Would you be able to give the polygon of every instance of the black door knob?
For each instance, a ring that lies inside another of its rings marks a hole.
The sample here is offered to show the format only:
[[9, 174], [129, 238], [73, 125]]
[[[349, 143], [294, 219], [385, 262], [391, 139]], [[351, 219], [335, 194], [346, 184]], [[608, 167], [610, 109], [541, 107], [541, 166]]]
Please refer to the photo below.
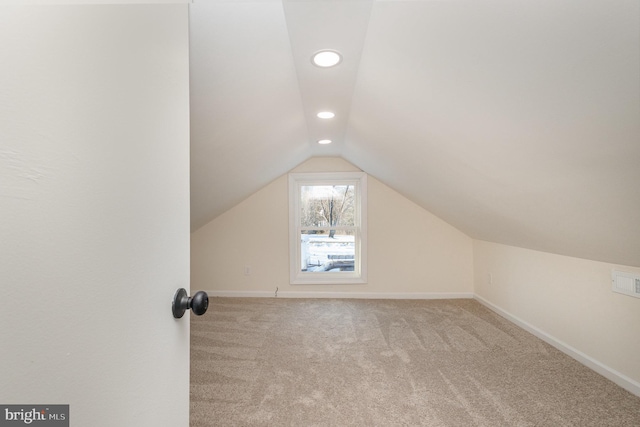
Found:
[[203, 315], [207, 311], [209, 302], [207, 293], [203, 291], [198, 291], [190, 300], [189, 305], [193, 313], [198, 316]]
[[186, 290], [183, 287], [177, 290], [172, 303], [172, 310], [174, 318], [181, 318], [188, 309], [192, 309], [193, 313], [198, 316], [203, 314], [207, 311], [208, 305], [208, 296], [206, 292], [202, 291], [197, 292], [193, 297], [189, 297]]

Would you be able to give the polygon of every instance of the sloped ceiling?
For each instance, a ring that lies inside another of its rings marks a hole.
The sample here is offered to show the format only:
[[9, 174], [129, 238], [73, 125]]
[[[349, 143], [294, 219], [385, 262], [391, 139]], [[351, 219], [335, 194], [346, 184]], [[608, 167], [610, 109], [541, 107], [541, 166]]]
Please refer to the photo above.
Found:
[[[191, 55], [192, 229], [198, 228], [311, 156], [340, 156], [369, 173], [473, 238], [618, 264], [640, 266], [640, 3], [636, 0], [538, 0], [534, 1], [462, 0], [419, 1], [326, 0], [196, 1], [190, 7]], [[311, 64], [311, 55], [322, 48], [340, 51], [344, 60], [335, 68], [321, 69]], [[327, 108], [336, 112], [334, 120], [319, 120], [314, 114]], [[332, 138], [332, 145], [319, 146], [317, 139]]]

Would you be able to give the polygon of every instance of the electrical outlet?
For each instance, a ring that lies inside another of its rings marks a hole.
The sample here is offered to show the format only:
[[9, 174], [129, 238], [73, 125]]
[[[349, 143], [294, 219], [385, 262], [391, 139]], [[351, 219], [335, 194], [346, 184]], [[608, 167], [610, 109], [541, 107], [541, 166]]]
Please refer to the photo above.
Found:
[[251, 266], [245, 265], [244, 268], [244, 275], [246, 276], [250, 276], [252, 272], [252, 270]]

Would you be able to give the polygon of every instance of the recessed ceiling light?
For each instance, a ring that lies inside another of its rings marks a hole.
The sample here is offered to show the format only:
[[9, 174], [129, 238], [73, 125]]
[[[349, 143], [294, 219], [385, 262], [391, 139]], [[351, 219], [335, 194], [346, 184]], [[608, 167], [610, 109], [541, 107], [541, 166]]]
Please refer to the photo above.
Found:
[[321, 140], [317, 140], [318, 144], [324, 145], [332, 143], [332, 140], [327, 139], [323, 139]]
[[316, 66], [324, 68], [332, 67], [340, 63], [342, 59], [341, 55], [337, 51], [329, 50], [322, 50], [315, 53], [312, 58], [312, 61]]
[[317, 113], [317, 117], [319, 118], [326, 119], [330, 119], [335, 117], [335, 113], [328, 111], [325, 111]]

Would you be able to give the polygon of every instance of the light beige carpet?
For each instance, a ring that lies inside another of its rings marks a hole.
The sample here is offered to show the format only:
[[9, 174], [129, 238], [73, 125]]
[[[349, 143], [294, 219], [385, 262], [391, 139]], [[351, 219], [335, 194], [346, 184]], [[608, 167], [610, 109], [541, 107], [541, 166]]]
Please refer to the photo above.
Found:
[[640, 426], [640, 398], [631, 394], [472, 300], [366, 300], [243, 298], [211, 298], [208, 312], [202, 317], [191, 316], [191, 426], [599, 426]]

